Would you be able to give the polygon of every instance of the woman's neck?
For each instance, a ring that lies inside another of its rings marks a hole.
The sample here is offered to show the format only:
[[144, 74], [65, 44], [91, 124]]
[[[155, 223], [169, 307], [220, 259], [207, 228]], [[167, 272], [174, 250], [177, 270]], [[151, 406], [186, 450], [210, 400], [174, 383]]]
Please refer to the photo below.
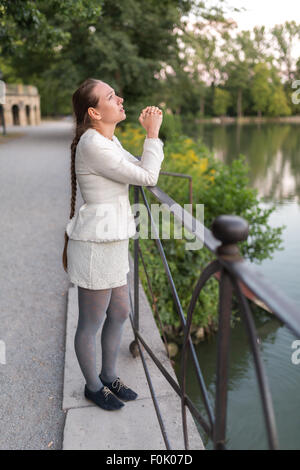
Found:
[[108, 139], [112, 141], [113, 141], [114, 131], [114, 129], [105, 129], [97, 127], [92, 127], [103, 136]]

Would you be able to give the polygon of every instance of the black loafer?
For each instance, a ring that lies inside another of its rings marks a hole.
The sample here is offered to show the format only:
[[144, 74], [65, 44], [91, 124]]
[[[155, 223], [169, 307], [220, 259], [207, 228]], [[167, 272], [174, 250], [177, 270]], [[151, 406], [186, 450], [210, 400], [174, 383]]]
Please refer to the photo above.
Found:
[[107, 382], [102, 379], [100, 375], [99, 376], [99, 377], [102, 383], [119, 398], [122, 400], [127, 401], [135, 400], [138, 396], [138, 394], [128, 387], [121, 381], [119, 377], [112, 382]]
[[106, 410], [116, 410], [122, 408], [124, 405], [124, 403], [114, 396], [114, 394], [105, 386], [102, 387], [99, 391], [95, 392], [91, 391], [85, 385], [85, 388], [84, 393], [86, 398], [92, 401], [97, 405], [102, 408]]

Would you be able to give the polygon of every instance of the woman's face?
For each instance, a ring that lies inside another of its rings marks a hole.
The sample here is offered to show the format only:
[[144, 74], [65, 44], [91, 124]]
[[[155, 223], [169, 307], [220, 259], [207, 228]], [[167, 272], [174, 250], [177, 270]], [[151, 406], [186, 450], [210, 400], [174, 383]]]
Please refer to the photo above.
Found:
[[115, 124], [127, 118], [122, 105], [124, 99], [116, 95], [114, 89], [110, 86], [104, 82], [100, 82], [96, 85], [94, 90], [95, 94], [99, 96], [99, 99], [96, 108], [88, 108], [94, 111], [92, 118], [95, 119], [99, 122], [110, 124]]

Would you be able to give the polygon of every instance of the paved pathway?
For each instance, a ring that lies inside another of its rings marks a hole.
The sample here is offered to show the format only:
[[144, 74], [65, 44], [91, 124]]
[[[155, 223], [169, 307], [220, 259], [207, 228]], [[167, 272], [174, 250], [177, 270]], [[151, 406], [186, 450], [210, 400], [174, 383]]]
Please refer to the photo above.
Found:
[[[2, 356], [0, 360], [0, 449], [49, 449], [61, 449], [65, 414], [62, 410], [62, 401], [67, 293], [69, 283], [61, 262], [64, 239], [64, 228], [69, 216], [70, 206], [70, 162], [71, 122], [44, 122], [40, 127], [9, 128], [7, 132], [22, 131], [25, 135], [0, 145], [0, 261], [0, 336]], [[6, 364], [3, 364], [3, 346], [5, 342]]]
[[[140, 358], [133, 359], [127, 348], [133, 337], [130, 321], [128, 320], [122, 342], [119, 360], [120, 369], [132, 385], [136, 382], [139, 399], [133, 403], [128, 403], [120, 413], [109, 413], [88, 404], [82, 394], [84, 382], [77, 363], [72, 345], [77, 316], [75, 288], [70, 288], [67, 276], [62, 267], [61, 258], [64, 241], [64, 229], [69, 217], [70, 205], [70, 145], [72, 137], [72, 124], [68, 121], [55, 122], [43, 122], [41, 126], [21, 128], [25, 135], [0, 145], [0, 200], [1, 220], [0, 243], [0, 391], [0, 449], [161, 449], [165, 448]], [[164, 418], [172, 449], [184, 449], [181, 425], [180, 400], [149, 357], [147, 361]], [[145, 295], [141, 288], [141, 330], [175, 380], [176, 376], [170, 365]], [[191, 449], [200, 449], [204, 446], [188, 411], [188, 427], [191, 432], [190, 439]], [[73, 298], [68, 309], [68, 328], [65, 348], [67, 301], [68, 293]], [[78, 190], [77, 208], [83, 203]]]

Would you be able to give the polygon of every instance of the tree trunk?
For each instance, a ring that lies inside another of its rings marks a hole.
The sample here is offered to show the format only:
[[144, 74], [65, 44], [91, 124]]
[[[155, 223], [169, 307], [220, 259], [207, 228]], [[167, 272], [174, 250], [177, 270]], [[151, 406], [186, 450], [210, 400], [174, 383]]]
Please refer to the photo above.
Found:
[[205, 108], [205, 101], [204, 97], [201, 97], [200, 102], [200, 112], [202, 116], [204, 116]]
[[237, 114], [238, 118], [242, 117], [242, 91], [239, 87], [238, 91], [237, 102]]
[[236, 148], [238, 153], [240, 153], [241, 141], [241, 135], [242, 127], [241, 123], [237, 123], [236, 132]]

